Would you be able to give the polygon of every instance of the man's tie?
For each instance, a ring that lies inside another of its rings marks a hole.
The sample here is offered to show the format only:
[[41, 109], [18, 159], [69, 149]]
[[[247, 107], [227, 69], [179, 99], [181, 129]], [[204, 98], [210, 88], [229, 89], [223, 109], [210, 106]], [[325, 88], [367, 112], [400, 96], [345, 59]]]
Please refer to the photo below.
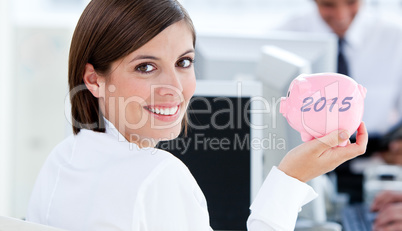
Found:
[[341, 38], [339, 38], [338, 41], [338, 64], [337, 71], [338, 73], [343, 74], [349, 76], [349, 73], [347, 61], [343, 53], [343, 47], [345, 40]]

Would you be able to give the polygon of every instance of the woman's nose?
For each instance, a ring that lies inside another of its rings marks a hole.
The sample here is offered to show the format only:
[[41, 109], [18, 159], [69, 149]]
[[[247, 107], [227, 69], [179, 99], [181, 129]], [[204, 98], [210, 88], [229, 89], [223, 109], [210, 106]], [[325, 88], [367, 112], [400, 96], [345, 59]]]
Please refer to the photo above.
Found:
[[182, 94], [183, 90], [181, 79], [179, 75], [176, 71], [172, 70], [171, 71], [165, 72], [161, 78], [160, 84], [159, 84], [157, 92], [162, 96], [166, 95], [179, 96]]

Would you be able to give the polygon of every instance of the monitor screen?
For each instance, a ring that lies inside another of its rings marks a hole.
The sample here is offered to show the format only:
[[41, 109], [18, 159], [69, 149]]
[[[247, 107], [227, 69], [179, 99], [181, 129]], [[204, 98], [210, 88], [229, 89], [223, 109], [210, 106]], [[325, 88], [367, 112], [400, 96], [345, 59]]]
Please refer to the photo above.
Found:
[[[159, 143], [158, 147], [170, 152], [185, 163], [198, 183], [206, 198], [210, 217], [211, 227], [215, 230], [246, 230], [246, 222], [250, 213], [249, 207], [254, 196], [262, 183], [263, 176], [262, 167], [262, 158], [256, 161], [255, 157], [259, 154], [253, 154], [254, 148], [252, 141], [256, 139], [257, 132], [253, 132], [253, 116], [251, 112], [254, 103], [251, 96], [246, 94], [225, 94], [223, 89], [220, 94], [210, 95], [200, 94], [200, 90], [191, 100], [188, 111], [188, 124], [187, 135], [181, 134], [177, 139]], [[205, 87], [206, 92], [209, 88], [213, 92], [214, 85], [204, 84], [196, 84], [199, 89]], [[236, 85], [229, 83], [225, 86], [236, 90]]]
[[[182, 135], [178, 139], [170, 141], [167, 143], [160, 143], [159, 147], [169, 151], [185, 163], [197, 181], [207, 200], [210, 217], [211, 227], [217, 229], [245, 230], [246, 221], [249, 215], [250, 197], [250, 148], [249, 144], [250, 136], [250, 128], [247, 123], [249, 119], [249, 113], [231, 114], [230, 110], [238, 110], [238, 106], [245, 106], [250, 98], [216, 97], [198, 97], [193, 98], [190, 104], [191, 111], [206, 111], [210, 109], [212, 113], [220, 110], [223, 112], [215, 116], [205, 113], [191, 113], [188, 118], [190, 125], [186, 136]], [[248, 118], [242, 118], [244, 114]]]

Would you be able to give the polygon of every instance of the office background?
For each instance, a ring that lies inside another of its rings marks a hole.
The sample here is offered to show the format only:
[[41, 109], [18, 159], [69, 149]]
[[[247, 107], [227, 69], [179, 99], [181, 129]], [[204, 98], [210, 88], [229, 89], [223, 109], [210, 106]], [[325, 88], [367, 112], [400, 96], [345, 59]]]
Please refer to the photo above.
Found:
[[[24, 217], [32, 186], [42, 164], [52, 148], [65, 137], [69, 129], [66, 125], [65, 104], [67, 93], [67, 63], [69, 43], [75, 24], [89, 0], [0, 0], [0, 215], [6, 215], [20, 218]], [[198, 33], [226, 32], [231, 33], [261, 33], [278, 24], [288, 16], [297, 12], [313, 7], [312, 0], [181, 0], [191, 15]], [[366, 4], [377, 13], [388, 17], [401, 23], [402, 0], [367, 0]]]

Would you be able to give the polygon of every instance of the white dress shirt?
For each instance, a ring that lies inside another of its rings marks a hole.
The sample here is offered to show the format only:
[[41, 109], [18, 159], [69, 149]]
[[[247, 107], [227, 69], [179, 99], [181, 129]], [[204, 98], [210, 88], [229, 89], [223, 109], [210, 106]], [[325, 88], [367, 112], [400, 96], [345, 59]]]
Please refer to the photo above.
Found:
[[[77, 136], [72, 135], [55, 147], [45, 163], [39, 175], [32, 194], [26, 220], [73, 231], [199, 231], [210, 231], [209, 218], [206, 200], [197, 183], [185, 165], [178, 159], [168, 152], [152, 148], [140, 149], [137, 145], [127, 142], [111, 123], [106, 121], [107, 126], [105, 134], [82, 129]], [[248, 230], [294, 230], [297, 215], [303, 205], [315, 198], [316, 194], [310, 186], [286, 175], [274, 167], [265, 181], [257, 197], [251, 207], [252, 212], [247, 222]]]
[[[349, 71], [349, 75], [368, 90], [365, 102], [365, 109], [363, 120], [366, 124], [369, 133], [374, 133], [383, 134], [399, 121], [402, 117], [402, 26], [375, 16], [367, 10], [362, 7], [345, 35], [344, 54], [348, 63]], [[275, 29], [293, 31], [323, 33], [333, 33], [329, 26], [326, 24], [320, 16], [317, 9], [293, 17]]]

